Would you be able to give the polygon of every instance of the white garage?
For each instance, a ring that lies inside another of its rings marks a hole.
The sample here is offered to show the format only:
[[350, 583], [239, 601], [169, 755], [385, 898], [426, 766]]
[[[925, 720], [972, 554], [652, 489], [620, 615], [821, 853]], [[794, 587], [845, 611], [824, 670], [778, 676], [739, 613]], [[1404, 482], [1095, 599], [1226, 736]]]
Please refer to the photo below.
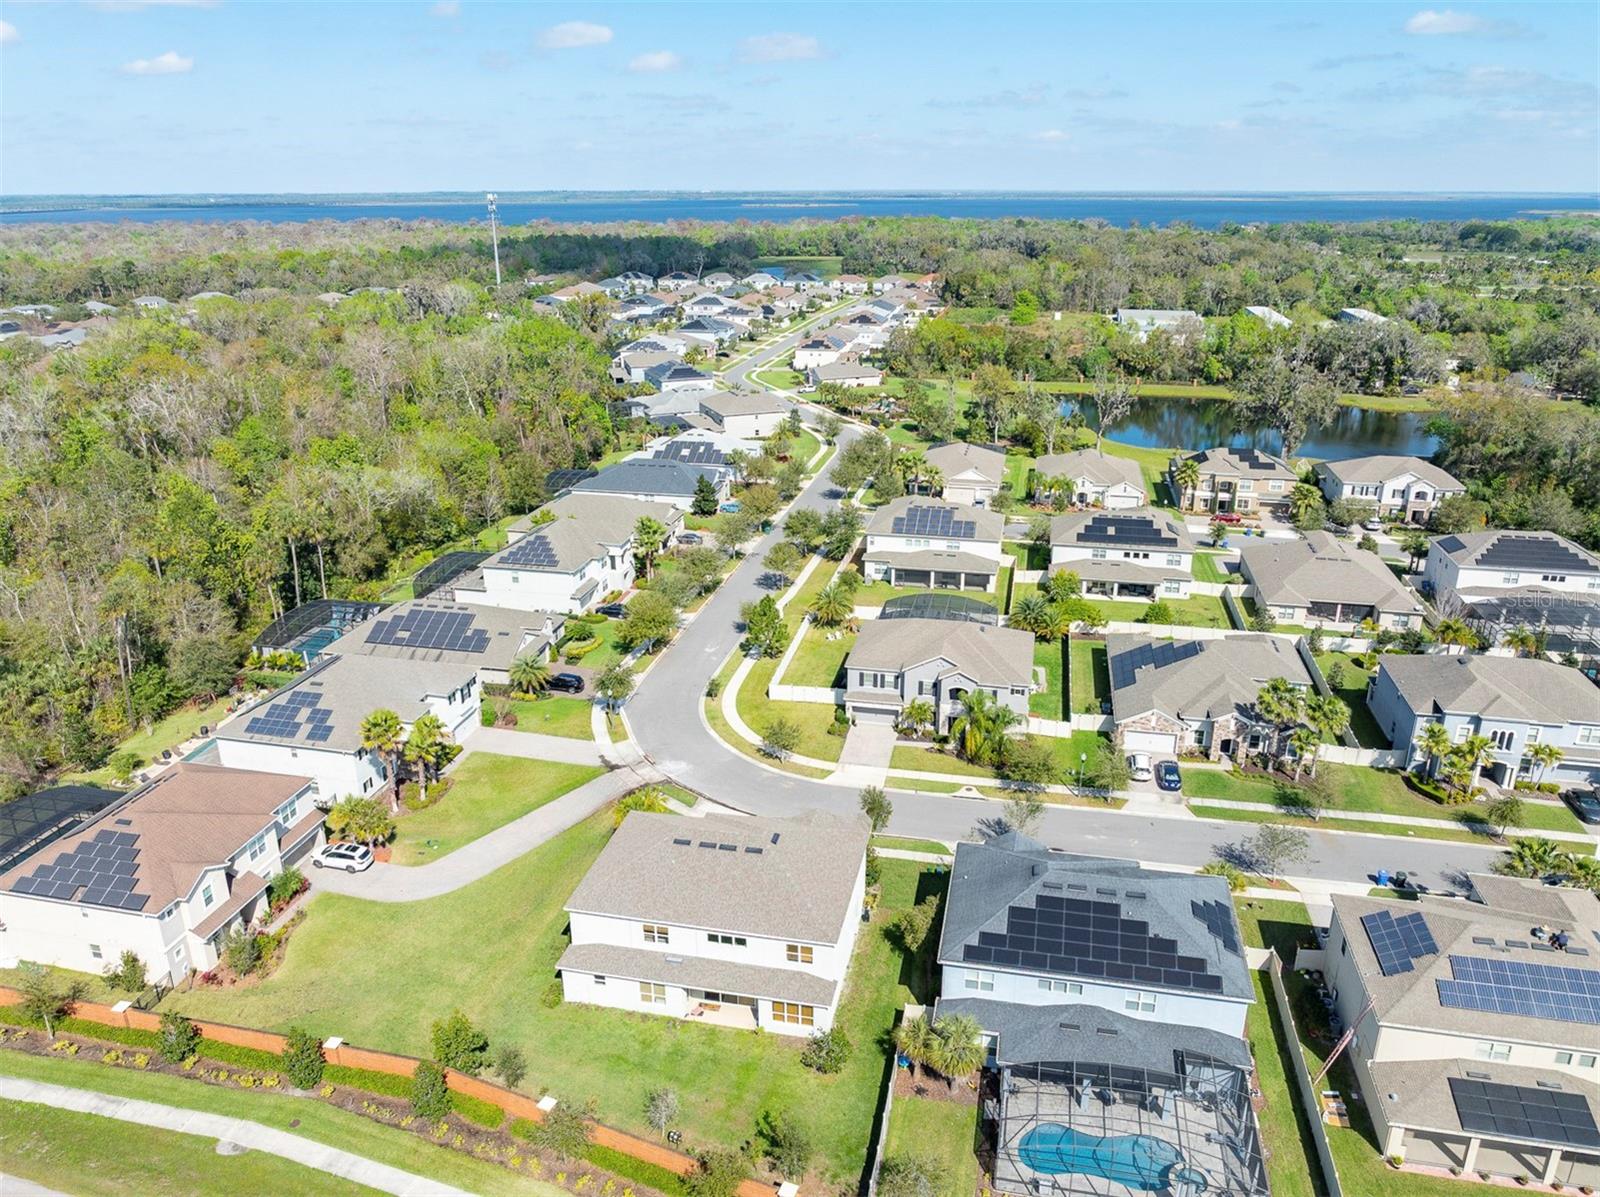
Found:
[[1155, 756], [1176, 756], [1176, 736], [1171, 733], [1144, 731], [1127, 731], [1122, 734], [1123, 749], [1128, 753], [1139, 752], [1149, 753]]
[[899, 708], [865, 706], [851, 704], [847, 712], [856, 723], [866, 725], [882, 725], [893, 726], [899, 718]]

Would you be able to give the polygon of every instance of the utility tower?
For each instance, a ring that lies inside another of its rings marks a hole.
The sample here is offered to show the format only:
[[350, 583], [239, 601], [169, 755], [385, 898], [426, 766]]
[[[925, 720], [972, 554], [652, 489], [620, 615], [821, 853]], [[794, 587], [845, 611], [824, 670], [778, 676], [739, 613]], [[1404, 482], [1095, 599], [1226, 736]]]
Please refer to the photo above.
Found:
[[487, 205], [492, 237], [497, 289], [502, 282], [500, 261], [498, 253], [497, 222], [497, 197], [495, 193], [487, 193]]

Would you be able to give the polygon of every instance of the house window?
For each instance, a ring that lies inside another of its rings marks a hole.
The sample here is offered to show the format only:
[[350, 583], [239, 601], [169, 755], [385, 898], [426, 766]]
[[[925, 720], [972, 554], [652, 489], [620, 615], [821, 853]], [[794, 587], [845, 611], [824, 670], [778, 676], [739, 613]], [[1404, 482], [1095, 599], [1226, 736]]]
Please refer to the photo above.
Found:
[[666, 944], [670, 942], [668, 927], [664, 925], [644, 924], [642, 928], [645, 943]]
[[1095, 548], [1091, 550], [1091, 558], [1095, 560], [1103, 560], [1107, 558], [1108, 554], [1106, 549]]
[[1081, 995], [1083, 991], [1082, 983], [1045, 978], [1039, 978], [1038, 983], [1038, 988], [1043, 991], [1073, 995]]
[[1177, 595], [1181, 589], [1181, 585], [1176, 581], [1168, 580], [1163, 582], [1163, 593], [1171, 595]]
[[663, 983], [651, 982], [640, 982], [640, 998], [642, 1003], [649, 1004], [666, 1004], [666, 987]]
[[214, 896], [212, 885], [208, 883], [203, 886], [201, 894], [203, 907], [209, 908], [213, 904]]
[[1156, 994], [1143, 992], [1134, 992], [1127, 996], [1124, 1003], [1126, 1011], [1140, 1013], [1154, 1013], [1156, 1009]]
[[772, 1004], [772, 1014], [775, 1022], [804, 1026], [815, 1026], [815, 1012], [812, 1006], [774, 1000]]
[[1284, 482], [1280, 480], [1269, 481], [1268, 490], [1273, 493], [1282, 492], [1284, 488]]
[[814, 949], [812, 945], [798, 944], [786, 944], [786, 958], [790, 963], [810, 964], [814, 963]]
[[1542, 728], [1535, 726], [1527, 729], [1526, 734], [1526, 742], [1531, 745], [1541, 742]]
[[607, 977], [600, 975], [595, 975], [593, 978], [593, 984], [598, 987], [604, 987], [607, 982]]
[[1509, 730], [1501, 729], [1490, 732], [1490, 738], [1493, 745], [1497, 750], [1510, 750], [1513, 746], [1515, 738], [1515, 733]]
[[1398, 615], [1393, 617], [1393, 624], [1396, 629], [1405, 629], [1411, 627], [1411, 617], [1408, 615]]
[[1600, 726], [1581, 726], [1577, 729], [1576, 742], [1582, 745], [1591, 745], [1600, 744]]
[[1505, 572], [1502, 576], [1502, 585], [1515, 585], [1519, 583], [1520, 578], [1520, 574], [1515, 572]]
[[991, 992], [995, 989], [995, 974], [973, 970], [969, 970], [966, 974], [964, 981], [964, 987], [969, 990]]
[[252, 840], [247, 847], [248, 860], [255, 860], [264, 854], [266, 846], [266, 833], [263, 832]]
[[1476, 1044], [1475, 1054], [1477, 1058], [1490, 1061], [1506, 1061], [1510, 1059], [1511, 1053], [1511, 1044], [1489, 1041], [1481, 1041]]
[[1540, 581], [1551, 583], [1563, 583], [1567, 581], [1567, 576], [1563, 574], [1543, 574]]
[[745, 937], [716, 933], [708, 933], [708, 942], [730, 946], [737, 946], [742, 947], [748, 945]]
[[97, 960], [102, 959], [102, 954], [100, 946], [97, 944], [90, 944], [89, 947], [92, 957]]
[[1181, 567], [1183, 563], [1182, 554], [1166, 554], [1166, 565], [1170, 567]]

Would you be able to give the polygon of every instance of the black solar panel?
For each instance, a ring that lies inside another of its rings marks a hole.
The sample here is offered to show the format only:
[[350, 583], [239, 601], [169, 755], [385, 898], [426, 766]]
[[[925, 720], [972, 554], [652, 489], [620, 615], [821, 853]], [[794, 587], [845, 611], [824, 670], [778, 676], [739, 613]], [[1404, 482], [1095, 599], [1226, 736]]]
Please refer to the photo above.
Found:
[[505, 550], [501, 560], [503, 564], [536, 568], [554, 568], [558, 562], [557, 554], [548, 536], [534, 531]]
[[692, 441], [672, 441], [655, 451], [653, 458], [696, 465], [721, 465], [726, 463], [726, 455], [712, 443], [694, 440]]
[[285, 740], [303, 739], [312, 743], [328, 741], [333, 731], [331, 710], [320, 706], [322, 694], [308, 688], [293, 691], [265, 705], [246, 722], [244, 729], [246, 734]]
[[1588, 558], [1551, 535], [1502, 533], [1474, 557], [1473, 564], [1487, 567], [1537, 570], [1547, 572], [1586, 572], [1595, 568]]
[[1442, 1006], [1594, 1025], [1600, 1025], [1600, 971], [1529, 962], [1450, 955], [1452, 979], [1437, 979], [1438, 998]]
[[1438, 948], [1421, 914], [1409, 913], [1396, 920], [1390, 912], [1383, 911], [1364, 915], [1360, 920], [1369, 938], [1383, 975], [1390, 976], [1413, 971], [1413, 961], [1423, 956], [1437, 954]]
[[440, 606], [416, 605], [391, 616], [376, 618], [371, 624], [365, 641], [370, 644], [469, 653], [483, 653], [488, 647], [491, 639], [487, 630], [475, 626], [475, 615], [469, 611]]
[[1160, 669], [1200, 655], [1204, 650], [1204, 642], [1192, 640], [1148, 642], [1109, 657], [1108, 664], [1111, 684], [1114, 690], [1124, 689], [1134, 684], [1138, 670], [1148, 668]]
[[551, 471], [546, 478], [546, 486], [548, 491], [553, 494], [567, 489], [586, 479], [597, 476], [598, 471], [593, 469], [581, 469], [575, 468]]
[[1215, 900], [1191, 901], [1191, 910], [1194, 915], [1221, 944], [1225, 950], [1234, 955], [1241, 955], [1232, 908], [1228, 903]]
[[1561, 1089], [1512, 1085], [1451, 1076], [1447, 1078], [1461, 1127], [1468, 1132], [1587, 1148], [1600, 1147], [1600, 1133], [1585, 1095]]
[[910, 505], [903, 514], [892, 518], [892, 533], [898, 535], [938, 537], [949, 539], [972, 539], [976, 536], [977, 526], [976, 521], [959, 519], [957, 510], [947, 506]]
[[130, 906], [137, 870], [137, 835], [103, 828], [46, 864], [42, 864], [13, 883], [16, 892], [63, 900], [77, 899], [88, 904], [130, 909], [141, 908], [146, 898], [139, 894], [139, 907]]
[[1076, 532], [1075, 539], [1080, 543], [1154, 549], [1176, 548], [1180, 544], [1177, 536], [1156, 519], [1145, 516], [1105, 515], [1095, 515]]

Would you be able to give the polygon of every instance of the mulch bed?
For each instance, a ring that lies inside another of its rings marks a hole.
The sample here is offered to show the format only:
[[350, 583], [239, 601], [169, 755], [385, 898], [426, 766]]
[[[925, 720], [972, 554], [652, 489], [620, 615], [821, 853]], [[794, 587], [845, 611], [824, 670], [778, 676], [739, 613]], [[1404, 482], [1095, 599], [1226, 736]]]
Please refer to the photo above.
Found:
[[977, 1105], [980, 1099], [979, 1089], [974, 1086], [975, 1076], [956, 1081], [953, 1087], [947, 1085], [943, 1077], [919, 1068], [914, 1078], [910, 1069], [895, 1067], [894, 1092], [896, 1098], [907, 1097], [916, 1097], [962, 1105]]

